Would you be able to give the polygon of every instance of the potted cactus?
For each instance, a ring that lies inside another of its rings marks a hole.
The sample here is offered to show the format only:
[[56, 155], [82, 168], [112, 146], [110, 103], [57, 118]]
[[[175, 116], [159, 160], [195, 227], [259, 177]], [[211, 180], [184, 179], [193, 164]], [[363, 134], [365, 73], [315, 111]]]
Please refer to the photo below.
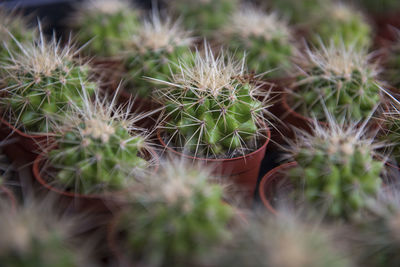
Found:
[[267, 207], [271, 208], [269, 201], [272, 197], [265, 194], [268, 190], [267, 186], [272, 184], [271, 179], [287, 179], [293, 186], [292, 198], [297, 201], [304, 201], [314, 207], [326, 211], [326, 215], [331, 218], [337, 218], [350, 219], [356, 217], [361, 210], [366, 207], [366, 199], [376, 196], [381, 187], [382, 181], [380, 176], [383, 172], [384, 159], [378, 156], [377, 148], [381, 148], [382, 144], [374, 142], [374, 139], [365, 137], [365, 124], [360, 128], [356, 124], [345, 126], [341, 123], [336, 123], [332, 117], [327, 126], [322, 126], [315, 120], [312, 126], [312, 134], [305, 131], [298, 131], [296, 138], [287, 149], [289, 158], [296, 162], [285, 167], [285, 176], [276, 170], [266, 175], [260, 185], [260, 194]]
[[243, 190], [252, 193], [255, 188], [261, 161], [263, 159], [270, 136], [270, 132], [266, 124], [269, 113], [266, 109], [270, 106], [269, 91], [259, 90], [260, 86], [245, 71], [245, 59], [238, 61], [221, 51], [219, 56], [215, 56], [206, 43], [203, 55], [197, 50], [193, 56], [194, 60], [193, 64], [188, 64], [180, 60], [178, 65], [179, 73], [171, 75], [170, 81], [157, 80], [167, 86], [157, 91], [159, 102], [167, 108], [160, 119], [161, 123], [157, 133], [159, 141], [166, 150], [174, 154], [207, 164], [215, 167], [218, 173], [231, 177], [233, 181], [243, 185]]
[[254, 6], [245, 5], [231, 16], [230, 21], [222, 30], [222, 41], [240, 60], [246, 53], [247, 57], [247, 65], [249, 69], [258, 73], [263, 73], [267, 71], [272, 71], [267, 73], [268, 77], [273, 78], [280, 77], [284, 75], [291, 65], [291, 57], [295, 54], [296, 48], [293, 42], [291, 30], [285, 21], [279, 18], [278, 13], [266, 13], [258, 9]]
[[77, 105], [82, 104], [80, 94], [85, 90], [89, 95], [95, 90], [95, 84], [89, 81], [89, 67], [75, 59], [76, 51], [72, 45], [61, 46], [54, 36], [50, 42], [45, 40], [42, 31], [39, 39], [26, 44], [17, 43], [21, 51], [15, 52], [10, 51], [9, 58], [1, 64], [6, 74], [3, 78], [5, 86], [1, 91], [0, 108], [2, 115], [1, 123], [3, 136], [10, 137], [17, 137], [22, 147], [29, 153], [36, 151], [38, 147], [46, 143], [53, 130], [50, 122], [54, 120], [63, 120], [65, 113], [73, 100]]
[[233, 219], [233, 207], [223, 202], [224, 188], [221, 184], [212, 183], [212, 175], [208, 169], [200, 166], [188, 166], [184, 160], [167, 162], [158, 177], [147, 177], [143, 186], [129, 192], [129, 200], [126, 206], [110, 225], [109, 234], [109, 240], [110, 246], [119, 259], [122, 266], [192, 266], [200, 259], [206, 256], [213, 246], [229, 239], [230, 235], [228, 225]]
[[[144, 114], [132, 114], [115, 105], [115, 97], [112, 103], [96, 94], [95, 101], [91, 102], [87, 94], [83, 96], [84, 103], [83, 107], [75, 106], [65, 119], [64, 123], [58, 126], [55, 138], [55, 144], [49, 151], [45, 150], [42, 154], [37, 157], [33, 165], [33, 171], [36, 179], [44, 187], [63, 196], [67, 202], [73, 200], [78, 207], [88, 205], [100, 210], [104, 209], [108, 210], [114, 203], [114, 197], [112, 193], [116, 191], [122, 191], [140, 181], [141, 177], [147, 173], [156, 171], [157, 155], [147, 142], [146, 133], [139, 127], [135, 123], [143, 118]], [[105, 207], [103, 202], [107, 202]]]
[[211, 37], [214, 33], [214, 31], [220, 28], [227, 23], [232, 12], [238, 8], [239, 2], [238, 0], [188, 0], [172, 0], [168, 2], [169, 11], [178, 17], [182, 17], [185, 28], [195, 31], [196, 33], [206, 37]]
[[327, 122], [325, 107], [339, 122], [343, 119], [351, 121], [359, 121], [370, 117], [379, 113], [382, 100], [379, 83], [377, 79], [378, 69], [376, 64], [370, 62], [370, 56], [365, 51], [356, 49], [353, 46], [347, 47], [343, 44], [335, 45], [332, 41], [329, 46], [313, 50], [309, 49], [305, 52], [304, 56], [297, 59], [300, 69], [296, 75], [296, 81], [290, 86], [290, 90], [282, 96], [282, 105], [286, 111], [283, 120], [290, 124], [304, 129], [308, 129], [307, 123], [311, 122], [311, 117], [315, 117], [322, 122]]

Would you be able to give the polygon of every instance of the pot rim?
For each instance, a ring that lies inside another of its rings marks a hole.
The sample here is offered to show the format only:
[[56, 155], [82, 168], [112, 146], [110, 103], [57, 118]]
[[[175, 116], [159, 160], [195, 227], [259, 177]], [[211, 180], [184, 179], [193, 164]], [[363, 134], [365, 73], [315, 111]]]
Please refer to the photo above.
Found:
[[47, 133], [31, 134], [26, 133], [20, 130], [11, 124], [2, 117], [0, 117], [0, 125], [3, 124], [4, 124], [14, 132], [21, 136], [25, 138], [35, 139], [48, 138], [56, 135], [52, 132]]

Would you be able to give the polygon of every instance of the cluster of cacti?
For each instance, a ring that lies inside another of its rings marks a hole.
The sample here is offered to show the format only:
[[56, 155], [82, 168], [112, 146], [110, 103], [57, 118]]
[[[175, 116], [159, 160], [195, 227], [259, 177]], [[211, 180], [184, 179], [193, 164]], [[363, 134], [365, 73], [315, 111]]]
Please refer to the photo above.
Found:
[[383, 170], [384, 161], [376, 156], [379, 144], [375, 144], [373, 139], [363, 136], [366, 130], [355, 125], [344, 126], [335, 122], [331, 117], [327, 126], [322, 126], [315, 120], [311, 134], [299, 131], [296, 139], [288, 150], [292, 157], [298, 165], [289, 171], [289, 175], [296, 188], [301, 191], [297, 192], [309, 203], [318, 207], [324, 207], [328, 216], [348, 219], [357, 215], [358, 211], [365, 207], [367, 198], [376, 196], [382, 184], [380, 176]]
[[164, 82], [168, 87], [159, 90], [160, 100], [166, 107], [166, 112], [163, 117], [163, 123], [162, 128], [168, 133], [163, 137], [168, 139], [168, 144], [187, 153], [198, 156], [215, 157], [229, 157], [235, 154], [243, 155], [260, 145], [266, 126], [264, 114], [268, 105], [268, 92], [259, 90], [260, 86], [256, 84], [252, 77], [247, 74], [244, 65], [244, 60], [236, 61], [230, 56], [221, 51], [216, 57], [206, 43], [203, 55], [198, 51], [193, 55], [194, 59], [193, 65], [182, 61], [179, 62], [179, 73], [172, 75], [171, 82]]
[[3, 64], [4, 76], [2, 80], [5, 86], [2, 90], [2, 96], [0, 100], [0, 105], [3, 112], [3, 118], [7, 119], [17, 127], [21, 127], [24, 131], [33, 133], [36, 132], [46, 133], [52, 131], [50, 124], [54, 120], [61, 119], [72, 102], [77, 104], [81, 103], [81, 95], [83, 90], [90, 94], [95, 90], [95, 83], [89, 81], [89, 67], [76, 61], [74, 48], [69, 45], [62, 47], [58, 41], [54, 38], [48, 43], [41, 32], [40, 38], [27, 44], [18, 44], [21, 51], [11, 53], [9, 57]]
[[325, 112], [325, 108], [339, 120], [345, 119], [358, 121], [367, 118], [373, 114], [375, 110], [381, 103], [380, 89], [377, 79], [378, 70], [376, 64], [370, 62], [370, 56], [363, 50], [358, 50], [353, 47], [348, 47], [331, 43], [328, 47], [323, 46], [315, 51], [307, 50], [306, 54], [298, 62], [302, 69], [297, 74], [297, 80], [293, 85], [293, 92], [291, 95], [292, 106], [295, 107], [296, 111], [307, 117], [315, 117], [320, 120], [326, 120]]
[[123, 48], [123, 44], [124, 40], [136, 32], [140, 22], [138, 10], [133, 7], [131, 2], [127, 0], [87, 0], [77, 6], [75, 15], [71, 17], [71, 24], [78, 32], [77, 37], [81, 45], [86, 44], [86, 49], [88, 53], [103, 56], [118, 56]]
[[314, 42], [318, 47], [320, 40], [324, 43], [332, 42], [336, 45], [340, 45], [342, 42], [346, 46], [353, 46], [357, 49], [361, 49], [368, 48], [372, 42], [372, 28], [367, 21], [363, 13], [352, 7], [341, 3], [331, 4], [329, 11], [326, 16], [324, 16], [312, 27], [315, 32], [314, 35]]
[[172, 161], [165, 165], [158, 177], [148, 177], [145, 182], [145, 186], [133, 194], [129, 207], [123, 212], [118, 224], [119, 229], [125, 233], [124, 250], [133, 260], [139, 262], [145, 266], [191, 266], [201, 258], [206, 257], [211, 248], [220, 242], [230, 238], [228, 224], [233, 218], [233, 208], [223, 201], [224, 193], [223, 186], [212, 182], [212, 176], [208, 170], [203, 167], [188, 167], [184, 161]]
[[239, 2], [238, 0], [173, 0], [168, 2], [170, 11], [178, 17], [181, 17], [186, 28], [206, 36], [212, 35], [214, 31], [220, 28], [227, 23], [232, 12], [238, 8]]
[[291, 58], [295, 53], [296, 49], [292, 41], [292, 35], [288, 25], [284, 20], [279, 17], [277, 13], [266, 13], [253, 6], [245, 6], [234, 13], [231, 17], [229, 22], [224, 28], [224, 35], [222, 40], [227, 44], [229, 49], [240, 59], [246, 54], [247, 60], [247, 65], [250, 70], [258, 73], [262, 73], [266, 71], [272, 71], [267, 75], [270, 77], [282, 76], [291, 65]]
[[167, 80], [171, 73], [176, 73], [177, 69], [176, 64], [178, 63], [178, 59], [186, 62], [191, 60], [190, 46], [191, 46], [193, 39], [189, 36], [189, 32], [185, 32], [181, 27], [180, 22], [173, 22], [170, 17], [163, 19], [157, 11], [153, 11], [152, 15], [139, 26], [136, 34], [130, 36], [124, 43], [124, 64], [127, 71], [126, 79], [129, 83], [127, 88], [142, 97], [148, 97], [152, 92], [153, 83], [149, 82], [145, 77]]
[[142, 175], [152, 159], [152, 154], [146, 159], [146, 137], [144, 131], [135, 125], [136, 121], [143, 119], [143, 115], [130, 114], [112, 103], [97, 96], [93, 103], [86, 95], [85, 104], [82, 108], [76, 107], [74, 109], [59, 128], [59, 133], [56, 137], [57, 148], [51, 151], [48, 156], [49, 164], [56, 172], [50, 171], [53, 182], [58, 186], [78, 193], [87, 194], [101, 193], [106, 191], [119, 190], [132, 184]]

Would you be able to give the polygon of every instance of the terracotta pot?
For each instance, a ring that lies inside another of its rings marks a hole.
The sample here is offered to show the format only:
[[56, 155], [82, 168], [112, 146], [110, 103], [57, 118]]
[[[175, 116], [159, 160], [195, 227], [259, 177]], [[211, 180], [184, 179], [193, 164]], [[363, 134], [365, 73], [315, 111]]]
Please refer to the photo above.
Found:
[[12, 160], [17, 161], [32, 162], [43, 148], [49, 145], [52, 141], [52, 134], [43, 134], [33, 135], [27, 134], [19, 130], [2, 118], [0, 118], [0, 137], [4, 140], [10, 140], [10, 144], [5, 145], [5, 152]]
[[272, 213], [276, 215], [278, 211], [274, 208], [275, 204], [280, 203], [281, 199], [277, 192], [285, 197], [287, 196], [289, 191], [293, 189], [291, 182], [287, 179], [286, 175], [286, 171], [298, 165], [296, 162], [291, 162], [284, 164], [277, 167], [268, 172], [262, 179], [259, 186], [259, 195], [265, 207]]
[[0, 185], [0, 197], [1, 205], [5, 204], [7, 206], [13, 211], [17, 210], [16, 209], [17, 202], [12, 191], [7, 188], [7, 187]]
[[267, 137], [262, 146], [252, 153], [239, 157], [224, 159], [211, 159], [195, 157], [181, 153], [166, 145], [161, 135], [161, 129], [157, 129], [157, 136], [158, 140], [164, 148], [166, 150], [172, 154], [174, 154], [179, 157], [188, 159], [193, 162], [202, 163], [203, 165], [212, 168], [214, 174], [220, 176], [228, 178], [240, 186], [239, 190], [242, 191], [251, 197], [254, 195], [259, 173], [261, 162], [265, 156], [266, 148], [270, 140], [271, 134], [270, 130], [266, 128]]
[[[40, 183], [42, 187], [53, 193], [54, 193], [60, 197], [61, 206], [67, 209], [71, 209], [78, 212], [81, 211], [91, 211], [108, 213], [118, 209], [122, 206], [122, 202], [117, 198], [123, 195], [127, 190], [124, 190], [116, 192], [110, 192], [102, 194], [90, 194], [86, 195], [63, 190], [52, 186], [48, 182], [44, 176], [43, 178], [41, 173], [43, 165], [45, 162], [45, 153], [41, 153], [35, 160], [32, 168], [35, 179]], [[146, 152], [150, 155], [148, 156], [154, 158], [156, 163], [154, 168], [153, 173], [157, 173], [158, 170], [159, 160], [157, 153], [152, 149], [148, 148]]]

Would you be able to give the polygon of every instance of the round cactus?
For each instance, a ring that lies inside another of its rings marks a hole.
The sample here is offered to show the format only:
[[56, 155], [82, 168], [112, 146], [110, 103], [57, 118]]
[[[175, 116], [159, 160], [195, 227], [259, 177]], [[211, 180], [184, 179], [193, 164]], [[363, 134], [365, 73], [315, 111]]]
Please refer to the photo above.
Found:
[[395, 88], [400, 88], [400, 55], [400, 32], [398, 29], [397, 32], [397, 40], [389, 47], [388, 52], [387, 58], [385, 64], [385, 70], [382, 74], [383, 78], [392, 86]]
[[230, 21], [224, 29], [224, 36], [223, 41], [238, 58], [243, 58], [245, 53], [247, 56], [247, 65], [250, 70], [260, 73], [271, 70], [273, 71], [267, 75], [271, 77], [281, 76], [290, 66], [290, 58], [294, 53], [296, 49], [291, 40], [292, 39], [290, 30], [286, 22], [280, 19], [276, 13], [265, 13], [253, 6], [244, 6], [231, 17]]
[[366, 20], [363, 13], [350, 6], [340, 3], [338, 4], [334, 4], [329, 8], [330, 12], [327, 12], [327, 16], [322, 17], [315, 25], [313, 28], [315, 32], [313, 39], [314, 44], [319, 45], [321, 40], [325, 43], [332, 41], [335, 45], [339, 45], [343, 42], [345, 46], [353, 46], [358, 49], [368, 48], [372, 42], [372, 31], [371, 27]]
[[344, 44], [337, 46], [332, 43], [327, 47], [323, 47], [316, 51], [307, 50], [305, 56], [300, 59], [298, 63], [302, 68], [297, 75], [297, 81], [293, 87], [292, 102], [290, 104], [296, 107], [296, 111], [307, 117], [315, 117], [320, 120], [326, 120], [324, 107], [340, 121], [344, 118], [355, 121], [368, 118], [381, 103], [381, 99], [380, 90], [377, 79], [377, 66], [369, 62], [370, 58], [363, 50], [357, 50], [352, 47], [345, 47]]
[[311, 134], [299, 131], [295, 142], [287, 149], [298, 165], [289, 171], [289, 175], [294, 183], [296, 188], [305, 190], [299, 194], [312, 205], [321, 205], [325, 207], [329, 216], [347, 219], [357, 215], [358, 211], [365, 207], [365, 199], [377, 194], [382, 183], [380, 175], [383, 170], [384, 162], [376, 158], [376, 150], [381, 144], [373, 143], [375, 140], [364, 137], [364, 129], [354, 125], [344, 126], [335, 122], [331, 117], [327, 127], [319, 125], [318, 121], [314, 121], [313, 130]]
[[86, 49], [88, 53], [100, 56], [118, 56], [123, 48], [123, 40], [128, 36], [130, 36], [135, 33], [140, 22], [139, 19], [139, 12], [132, 6], [130, 1], [126, 0], [87, 0], [77, 6], [76, 11], [71, 20], [72, 27], [78, 31], [77, 37], [81, 44], [87, 44]]
[[58, 132], [61, 133], [56, 137], [57, 148], [51, 151], [48, 156], [49, 166], [57, 171], [49, 170], [50, 179], [59, 187], [67, 188], [77, 193], [90, 194], [122, 189], [132, 184], [145, 173], [145, 168], [150, 165], [151, 157], [146, 162], [144, 158], [145, 148], [148, 147], [144, 130], [134, 125], [138, 121], [143, 119], [144, 115], [131, 114], [97, 96], [93, 104], [87, 96], [83, 108], [76, 107], [71, 111], [63, 125], [59, 126]]
[[171, 12], [182, 18], [184, 23], [185, 28], [196, 31], [195, 32], [205, 36], [211, 36], [214, 32], [216, 30], [220, 28], [227, 23], [232, 12], [238, 8], [239, 0], [177, 0], [168, 1]]
[[183, 161], [168, 162], [156, 178], [148, 177], [144, 187], [132, 194], [133, 198], [131, 203], [123, 213], [118, 224], [118, 228], [126, 233], [123, 248], [134, 261], [139, 261], [145, 266], [190, 266], [200, 258], [206, 256], [211, 247], [229, 238], [228, 223], [232, 221], [233, 213], [232, 207], [223, 202], [224, 190], [220, 184], [211, 183], [211, 173], [203, 167], [186, 167]]
[[243, 155], [257, 148], [264, 132], [266, 119], [264, 115], [268, 106], [268, 100], [269, 93], [258, 90], [259, 86], [254, 85], [251, 77], [247, 76], [244, 68], [245, 60], [236, 61], [230, 56], [225, 56], [223, 51], [215, 58], [210, 48], [206, 45], [204, 53], [197, 52], [193, 55], [194, 63], [190, 65], [180, 61], [178, 74], [173, 75], [170, 82], [158, 81], [167, 84], [167, 88], [163, 88], [158, 91], [161, 103], [167, 107], [163, 119], [164, 123], [163, 127], [166, 131], [165, 138], [169, 139], [167, 143], [182, 151], [196, 156], [215, 157], [230, 157], [238, 154]]
[[[46, 133], [52, 131], [50, 125], [50, 121], [57, 118], [63, 117], [64, 113], [72, 101], [79, 103], [81, 91], [85, 90], [90, 93], [94, 90], [95, 84], [88, 81], [89, 75], [89, 67], [76, 61], [74, 57], [76, 54], [74, 48], [69, 45], [61, 47], [58, 41], [54, 38], [49, 42], [45, 41], [42, 32], [40, 38], [27, 45], [19, 44], [21, 51], [19, 52], [11, 53], [8, 59], [3, 66], [6, 74], [3, 80], [6, 87], [2, 89], [3, 95], [0, 101], [0, 105], [3, 111], [3, 116], [17, 127], [22, 127], [24, 131], [31, 133]], [[80, 86], [82, 81], [85, 86]]]
[[169, 17], [162, 19], [157, 11], [153, 11], [151, 17], [143, 22], [138, 29], [137, 34], [132, 35], [129, 40], [125, 40], [124, 45], [124, 50], [125, 66], [128, 71], [126, 79], [129, 81], [128, 89], [131, 89], [141, 97], [148, 97], [152, 92], [152, 87], [155, 86], [144, 77], [148, 77], [167, 80], [170, 74], [177, 72], [177, 67], [178, 59], [187, 60], [191, 59], [190, 47], [192, 43], [193, 39], [189, 37], [189, 33], [182, 30], [178, 22], [173, 22]]

